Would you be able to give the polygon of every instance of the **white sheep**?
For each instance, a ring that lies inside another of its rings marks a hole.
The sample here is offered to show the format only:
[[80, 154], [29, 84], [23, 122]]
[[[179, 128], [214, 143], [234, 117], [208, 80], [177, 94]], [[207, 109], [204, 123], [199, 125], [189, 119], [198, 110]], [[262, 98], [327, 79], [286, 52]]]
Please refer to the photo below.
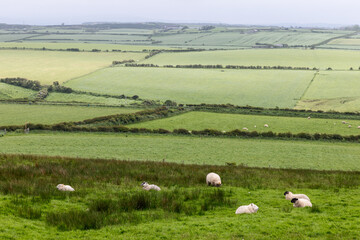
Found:
[[159, 186], [158, 188], [158, 186], [153, 184], [149, 185], [147, 182], [143, 182], [141, 185], [143, 186], [143, 189], [149, 191], [149, 190], [153, 190], [160, 191], [161, 190]]
[[292, 192], [286, 191], [284, 194], [286, 200], [292, 200], [294, 198], [301, 199], [305, 199], [309, 201], [310, 201], [310, 199], [307, 195], [303, 194], [293, 194]]
[[248, 131], [248, 128], [244, 127], [242, 130]]
[[206, 177], [206, 182], [208, 186], [213, 186], [220, 187], [221, 185], [221, 179], [219, 175], [215, 173], [211, 172], [213, 173], [209, 173]]
[[347, 122], [346, 121], [342, 121], [342, 124], [346, 124]]
[[348, 128], [351, 128], [353, 126], [349, 125], [348, 124]]
[[226, 133], [225, 129], [224, 131], [223, 129], [222, 133]]
[[70, 187], [72, 186], [62, 184], [58, 184], [57, 187], [58, 190], [63, 191], [75, 191], [74, 188]]
[[268, 128], [270, 126], [267, 124], [263, 124], [265, 125], [263, 126]]
[[311, 117], [309, 115], [307, 119], [309, 119], [310, 121]]
[[254, 128], [256, 128], [256, 125], [254, 125]]
[[292, 204], [293, 202], [293, 206], [296, 207], [312, 207], [312, 203], [309, 201], [305, 199], [303, 199], [293, 198], [291, 201]]
[[360, 126], [356, 127], [359, 129], [360, 129]]
[[236, 210], [235, 214], [247, 214], [256, 213], [258, 211], [259, 207], [252, 203], [248, 205], [241, 206]]

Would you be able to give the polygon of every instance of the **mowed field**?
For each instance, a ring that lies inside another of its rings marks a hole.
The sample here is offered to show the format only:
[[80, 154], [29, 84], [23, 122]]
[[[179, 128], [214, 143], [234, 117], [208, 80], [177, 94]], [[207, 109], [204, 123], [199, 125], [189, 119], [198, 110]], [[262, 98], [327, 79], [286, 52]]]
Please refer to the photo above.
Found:
[[3, 83], [0, 82], [0, 100], [5, 100], [23, 98], [32, 98], [36, 97], [37, 92], [32, 90], [19, 87]]
[[102, 107], [93, 107], [71, 106], [47, 105], [37, 105], [15, 104], [0, 104], [0, 126], [13, 125], [23, 125], [26, 123], [35, 123], [50, 124], [62, 122], [74, 121], [78, 121], [101, 116], [140, 111], [141, 109], [122, 108]]
[[102, 68], [110, 66], [114, 60], [120, 61], [121, 60], [132, 59], [136, 60], [144, 58], [147, 53], [127, 53], [81, 52], [40, 51], [22, 50], [0, 50], [0, 78], [13, 77], [20, 77], [39, 81], [43, 84], [51, 84], [55, 81], [63, 82], [70, 79], [81, 76]]
[[30, 132], [30, 134], [8, 134], [0, 139], [0, 153], [27, 154], [58, 156], [128, 160], [141, 160], [174, 162], [188, 164], [226, 165], [227, 162], [255, 167], [266, 167], [300, 169], [335, 170], [360, 170], [360, 149], [358, 143], [350, 143], [314, 141], [259, 139], [216, 138], [208, 137], [149, 135], [94, 133]]
[[[347, 135], [360, 135], [360, 129], [356, 129], [360, 124], [360, 120], [347, 120], [348, 124], [342, 124], [342, 121], [337, 119], [322, 119], [310, 118], [312, 119], [293, 117], [279, 117], [271, 116], [249, 115], [217, 113], [203, 112], [190, 112], [178, 116], [128, 125], [130, 127], [157, 129], [161, 128], [171, 130], [183, 128], [189, 130], [195, 130], [214, 129], [222, 131], [230, 131], [236, 129], [241, 129], [246, 128], [250, 131], [267, 132], [267, 131], [278, 132], [285, 132], [298, 133], [302, 132], [309, 133], [323, 133]], [[268, 124], [270, 127], [264, 127], [264, 124]], [[350, 123], [353, 127], [351, 128], [347, 127]]]
[[319, 49], [315, 50], [293, 49], [246, 49], [244, 50], [207, 51], [199, 52], [167, 53], [162, 53], [142, 62], [145, 63], [151, 63], [161, 65], [177, 65], [196, 64], [211, 65], [220, 64], [224, 65], [263, 66], [282, 66], [303, 67], [327, 69], [329, 66], [333, 69], [339, 69], [348, 70], [351, 66], [355, 69], [359, 68], [360, 55], [357, 51], [335, 50], [325, 50]]
[[238, 105], [246, 105], [268, 107], [294, 107], [297, 101], [301, 96], [310, 82], [314, 75], [314, 71], [296, 71], [274, 70], [259, 71], [247, 70], [182, 69], [155, 68], [114, 67], [101, 70], [89, 75], [66, 82], [65, 86], [78, 90], [116, 95], [137, 95], [144, 99], [173, 100], [179, 103], [208, 103], [223, 104], [230, 103]]

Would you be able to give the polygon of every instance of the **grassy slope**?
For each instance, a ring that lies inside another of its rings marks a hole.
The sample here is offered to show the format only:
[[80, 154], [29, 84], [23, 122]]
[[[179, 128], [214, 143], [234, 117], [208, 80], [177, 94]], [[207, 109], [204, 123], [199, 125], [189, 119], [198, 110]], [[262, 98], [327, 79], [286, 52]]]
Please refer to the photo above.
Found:
[[113, 60], [140, 59], [144, 57], [147, 53], [111, 53], [71, 52], [43, 51], [19, 50], [0, 50], [0, 62], [2, 63], [0, 66], [0, 78], [9, 77], [23, 77], [32, 80], [37, 80], [44, 84], [50, 84], [55, 81], [63, 82], [72, 78], [80, 76], [111, 65]]
[[223, 165], [227, 162], [233, 162], [237, 164], [245, 164], [249, 166], [288, 168], [327, 169], [350, 170], [360, 170], [360, 149], [357, 143], [323, 142], [319, 141], [306, 141], [243, 139], [172, 136], [148, 135], [118, 134], [84, 133], [32, 133], [28, 135], [20, 134], [9, 134], [4, 137], [0, 138], [0, 153], [11, 153], [34, 154], [57, 156], [73, 156], [114, 159], [145, 160], [160, 161], [164, 159], [169, 162]]
[[136, 101], [131, 99], [122, 99], [107, 97], [101, 97], [84, 94], [80, 94], [70, 93], [72, 94], [59, 93], [53, 92], [55, 93], [50, 93], [48, 97], [47, 96], [46, 101], [53, 102], [74, 102], [89, 103], [94, 104], [115, 105], [127, 105], [133, 103], [137, 102]]
[[[266, 131], [281, 132], [287, 132], [298, 133], [302, 132], [311, 133], [325, 133], [347, 135], [360, 135], [360, 130], [355, 127], [360, 126], [360, 121], [346, 121], [354, 127], [348, 129], [348, 124], [345, 125], [341, 123], [341, 120], [327, 119], [312, 119], [293, 117], [256, 116], [256, 115], [225, 114], [221, 113], [197, 112], [190, 112], [184, 114], [168, 118], [151, 121], [129, 125], [131, 127], [157, 129], [161, 128], [171, 130], [182, 128], [190, 130], [194, 130], [213, 129], [229, 131], [246, 127], [251, 131], [268, 132]], [[263, 124], [268, 124], [270, 128], [265, 128]]]
[[0, 100], [14, 99], [21, 98], [33, 98], [36, 96], [37, 92], [32, 90], [3, 83], [0, 83]]
[[201, 52], [171, 53], [165, 53], [157, 55], [149, 59], [144, 61], [144, 63], [152, 63], [162, 65], [173, 64], [171, 65], [184, 64], [212, 64], [235, 65], [241, 65], [250, 66], [248, 65], [274, 66], [281, 65], [279, 66], [308, 67], [312, 68], [315, 67], [324, 69], [331, 67], [334, 69], [348, 69], [351, 67], [357, 67], [360, 60], [360, 56], [357, 51], [335, 50], [314, 50], [292, 49], [253, 49], [249, 50], [241, 50], [221, 51]]
[[169, 99], [174, 100], [180, 103], [230, 103], [238, 105], [247, 105], [269, 107], [293, 107], [304, 91], [314, 74], [312, 71], [297, 71], [271, 70], [265, 71], [243, 70], [226, 70], [188, 69], [148, 68], [115, 67], [105, 69], [83, 77], [69, 81], [66, 86], [79, 90], [104, 93], [116, 95], [122, 94], [131, 95], [138, 95], [142, 98], [156, 99], [165, 100]]
[[324, 99], [315, 99], [301, 100], [296, 104], [295, 109], [308, 109], [316, 111], [318, 110], [327, 111], [351, 112], [360, 112], [360, 97], [342, 97], [344, 98]]
[[0, 104], [0, 126], [13, 125], [22, 125], [27, 122], [36, 123], [41, 123], [45, 124], [56, 123], [67, 121], [78, 121], [95, 117], [115, 114], [133, 112], [140, 111], [140, 109], [119, 108], [93, 107], [69, 106], [41, 105], [10, 104]]

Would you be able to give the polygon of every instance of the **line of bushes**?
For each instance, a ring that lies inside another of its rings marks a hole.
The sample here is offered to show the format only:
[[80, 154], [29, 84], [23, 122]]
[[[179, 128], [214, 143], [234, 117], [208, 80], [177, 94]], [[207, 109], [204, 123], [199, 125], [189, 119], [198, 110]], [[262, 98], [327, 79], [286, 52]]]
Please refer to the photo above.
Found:
[[17, 77], [18, 78], [4, 78], [0, 79], [0, 82], [6, 83], [12, 85], [21, 87], [34, 90], [36, 91], [40, 91], [42, 87], [39, 81], [37, 81], [29, 80], [25, 78], [21, 78]]
[[115, 61], [112, 62], [112, 65], [117, 65], [127, 63], [132, 63], [136, 61], [132, 59], [128, 59], [130, 60]]

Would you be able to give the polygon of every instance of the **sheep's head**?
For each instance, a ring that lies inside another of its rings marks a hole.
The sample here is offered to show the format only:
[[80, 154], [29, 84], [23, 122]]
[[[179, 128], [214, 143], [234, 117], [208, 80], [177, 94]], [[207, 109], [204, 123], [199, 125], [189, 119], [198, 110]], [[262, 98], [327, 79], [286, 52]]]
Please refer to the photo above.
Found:
[[293, 198], [291, 201], [291, 203], [294, 203], [299, 200], [297, 198]]
[[284, 192], [284, 196], [285, 196], [290, 193], [288, 192], [290, 191], [285, 191], [287, 192]]
[[254, 212], [257, 212], [259, 208], [258, 206], [252, 203], [249, 205], [253, 208]]
[[216, 187], [220, 187], [222, 185], [221, 182], [222, 181], [216, 181], [215, 184]]
[[144, 182], [140, 185], [144, 187], [150, 185], [146, 182]]
[[57, 189], [60, 189], [64, 187], [64, 184], [58, 184], [57, 187]]

